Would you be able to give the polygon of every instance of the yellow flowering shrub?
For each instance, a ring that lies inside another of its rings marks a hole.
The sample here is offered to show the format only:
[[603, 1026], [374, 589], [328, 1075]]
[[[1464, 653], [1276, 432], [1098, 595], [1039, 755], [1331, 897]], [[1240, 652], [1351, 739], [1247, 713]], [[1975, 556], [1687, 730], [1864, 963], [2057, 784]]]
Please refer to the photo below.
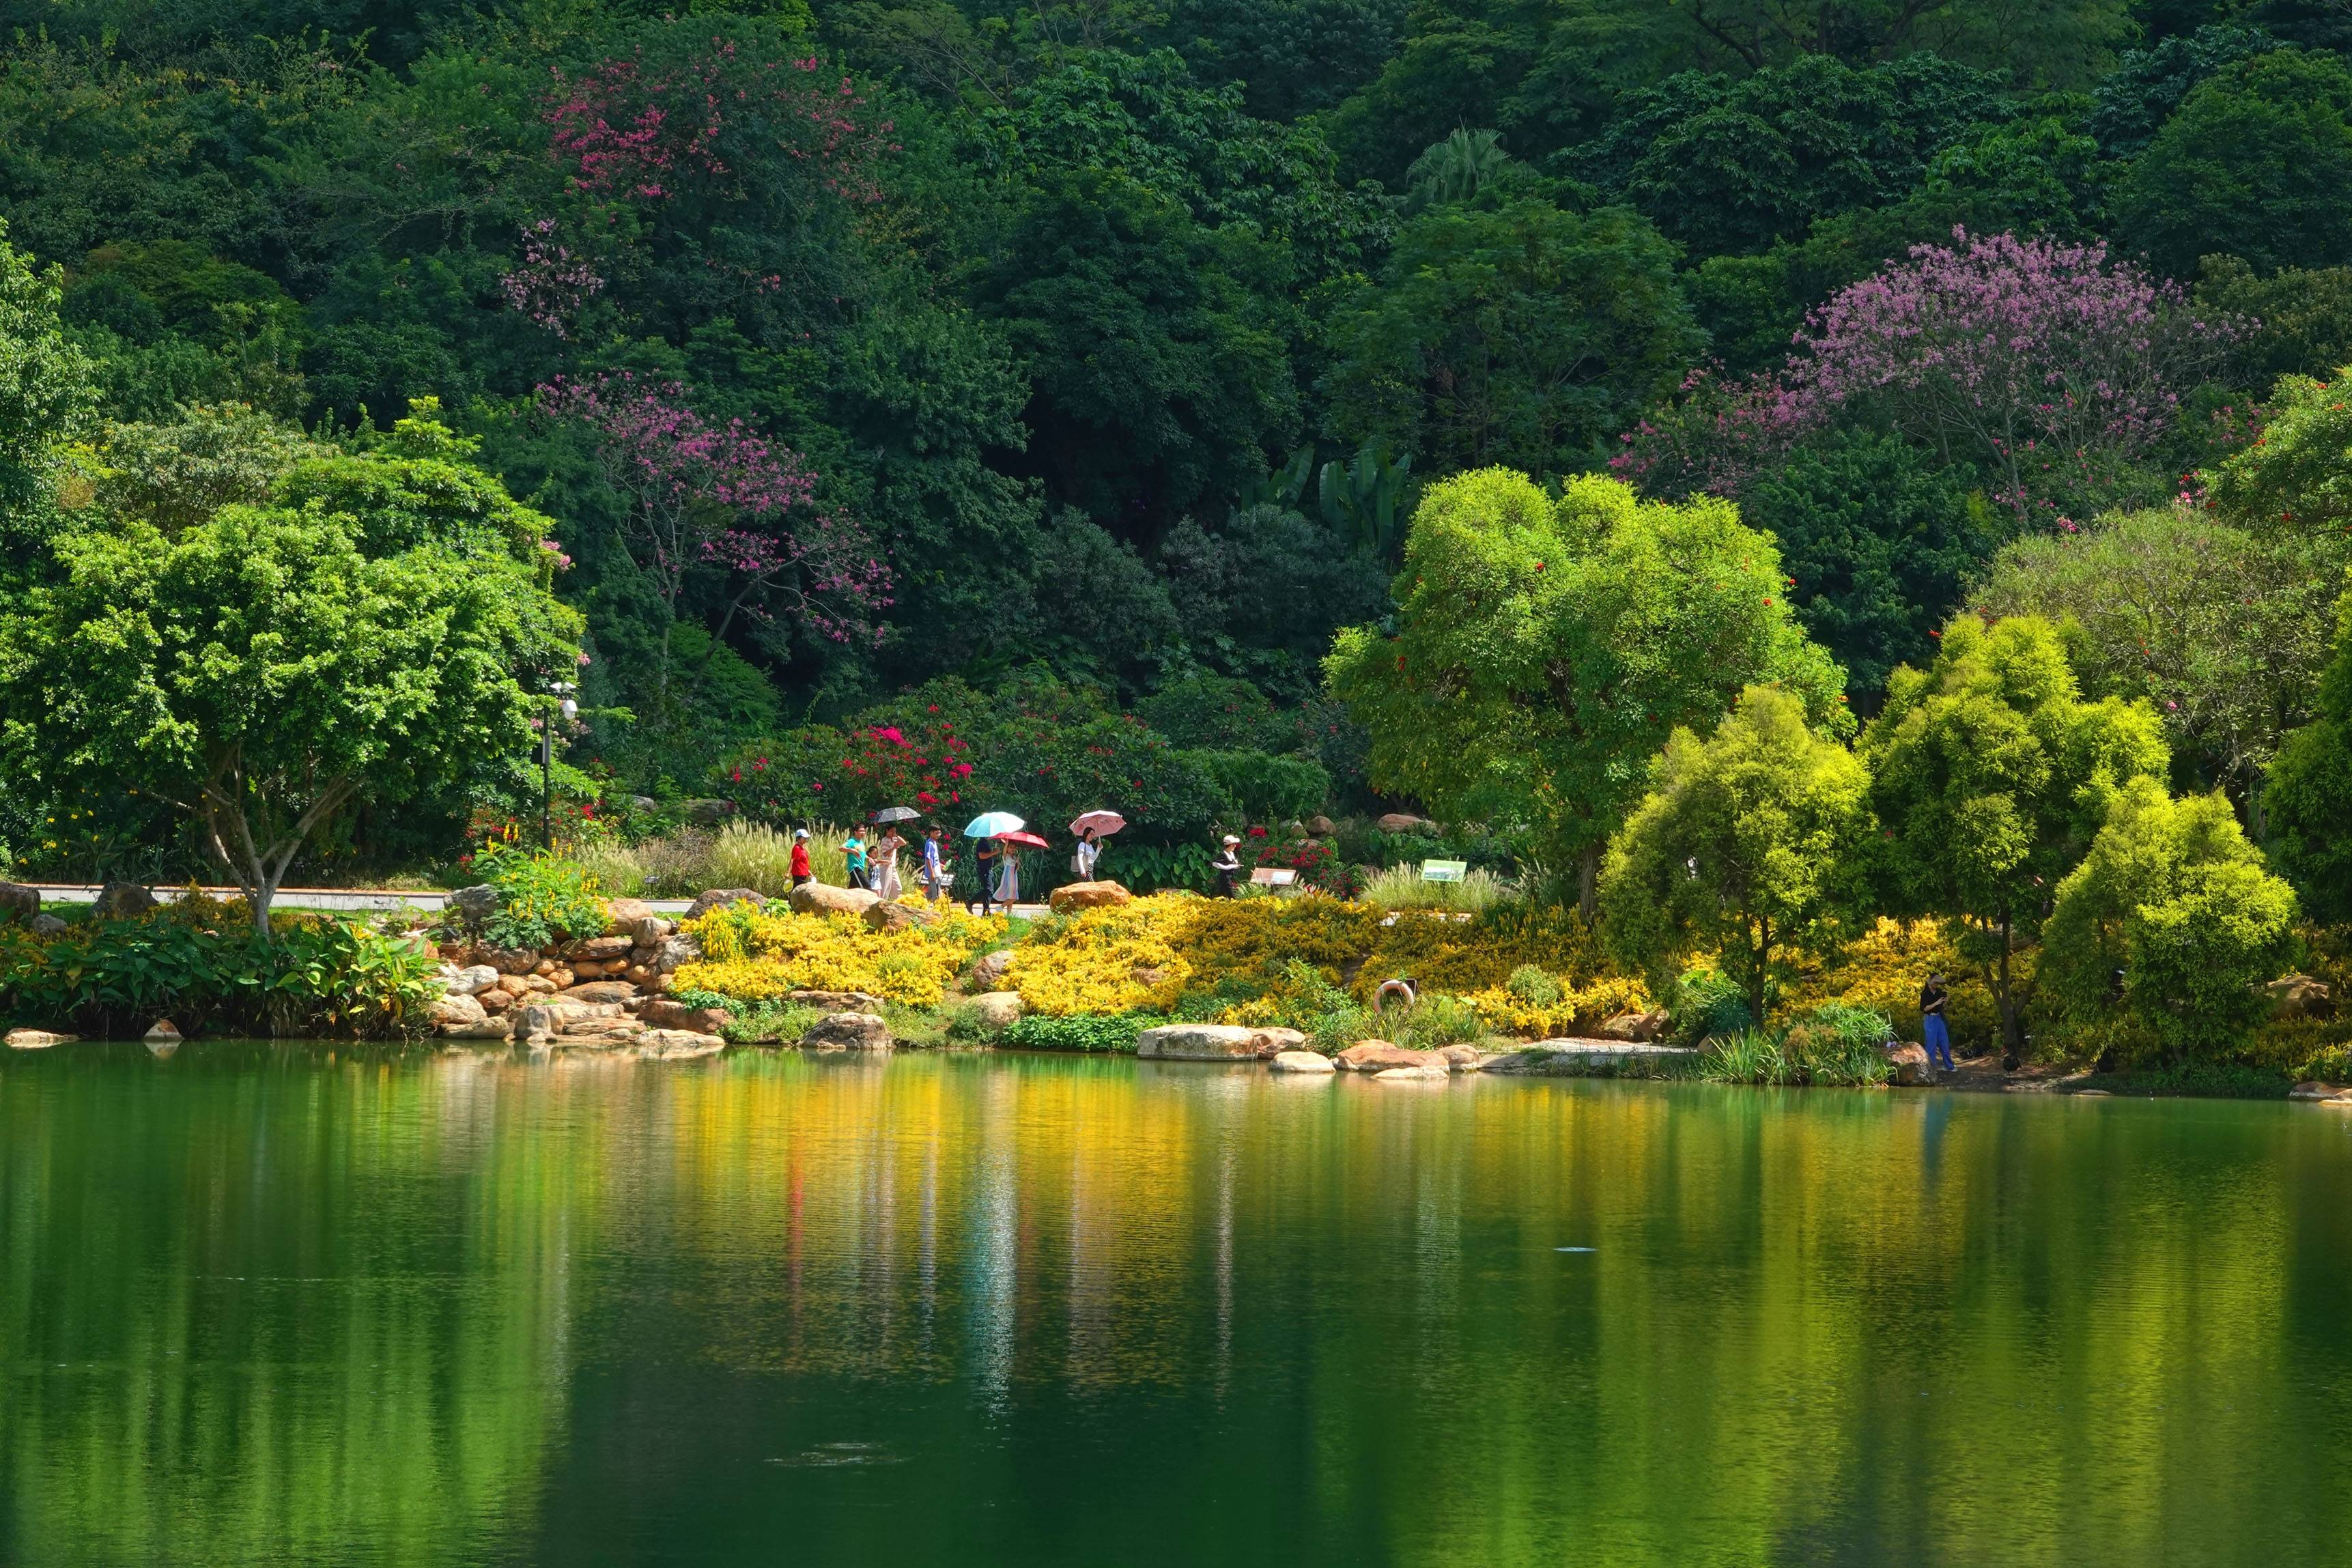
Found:
[[1172, 1008], [1194, 972], [1172, 943], [1195, 906], [1204, 902], [1192, 895], [1163, 894], [1137, 899], [1124, 905], [1092, 908], [1050, 925], [1046, 934], [1013, 949], [1004, 983], [1021, 995], [1025, 1009], [1045, 1015], [1109, 1014], [1138, 1010], [1165, 1011]]
[[1001, 916], [980, 918], [957, 909], [929, 928], [911, 926], [892, 932], [877, 932], [854, 916], [803, 915], [780, 909], [761, 911], [740, 904], [719, 908], [685, 927], [701, 945], [702, 959], [681, 966], [672, 977], [672, 988], [706, 990], [743, 1000], [779, 999], [793, 989], [856, 990], [916, 1006], [936, 1006], [957, 974], [979, 954], [1004, 943], [1008, 923]]
[[[1989, 1049], [1998, 1039], [1997, 1015], [1993, 998], [1973, 966], [1963, 959], [1940, 919], [1905, 922], [1881, 916], [1852, 941], [1831, 965], [1808, 968], [1781, 991], [1780, 1012], [1792, 1015], [1830, 1000], [1877, 1010], [1889, 1019], [1900, 1038], [1916, 1041], [1922, 1034], [1917, 996], [1930, 972], [1945, 975], [1949, 991], [1946, 1015], [1958, 1049]], [[2030, 979], [2032, 956], [2029, 952], [2016, 961], [2021, 978]]]
[[1575, 910], [1512, 904], [1496, 907], [1465, 922], [1439, 914], [1401, 913], [1392, 925], [1381, 927], [1353, 988], [1367, 1000], [1381, 981], [1392, 977], [1413, 977], [1422, 991], [1464, 995], [1500, 988], [1513, 971], [1527, 964], [1562, 977], [1564, 985], [1609, 973], [1590, 927]]
[[1579, 988], [1563, 983], [1559, 1001], [1548, 1005], [1533, 1004], [1503, 986], [1495, 986], [1463, 994], [1461, 999], [1473, 1006], [1488, 1027], [1496, 1032], [1531, 1039], [1587, 1035], [1611, 1018], [1626, 1011], [1647, 1011], [1654, 1004], [1641, 979], [1627, 976], [1601, 976]]

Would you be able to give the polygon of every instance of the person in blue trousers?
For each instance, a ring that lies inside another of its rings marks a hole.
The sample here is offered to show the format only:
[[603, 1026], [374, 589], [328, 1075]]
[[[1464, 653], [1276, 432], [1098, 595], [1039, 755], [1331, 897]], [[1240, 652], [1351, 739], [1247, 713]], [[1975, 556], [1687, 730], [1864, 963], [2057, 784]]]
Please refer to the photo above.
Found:
[[1923, 1023], [1923, 1040], [1930, 1066], [1945, 1071], [1957, 1071], [1951, 1053], [1946, 1010], [1949, 996], [1943, 976], [1930, 974], [1922, 988], [1920, 1001]]

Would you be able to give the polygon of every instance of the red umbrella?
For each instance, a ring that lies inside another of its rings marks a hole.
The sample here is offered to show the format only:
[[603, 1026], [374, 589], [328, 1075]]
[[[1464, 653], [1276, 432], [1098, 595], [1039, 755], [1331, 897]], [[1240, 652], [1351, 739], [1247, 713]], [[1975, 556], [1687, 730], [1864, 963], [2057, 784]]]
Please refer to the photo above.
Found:
[[1002, 841], [1040, 848], [1050, 847], [1046, 840], [1035, 834], [1025, 831], [1009, 831], [994, 835]]

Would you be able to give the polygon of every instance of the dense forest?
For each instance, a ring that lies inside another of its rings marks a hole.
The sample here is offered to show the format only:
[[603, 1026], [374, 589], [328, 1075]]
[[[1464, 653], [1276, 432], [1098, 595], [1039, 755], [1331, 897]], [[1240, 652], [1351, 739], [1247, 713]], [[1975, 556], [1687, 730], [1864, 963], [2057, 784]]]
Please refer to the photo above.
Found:
[[[2344, 556], [2340, 528], [2278, 526], [2268, 492], [2220, 510], [2210, 476], [2352, 351], [2352, 21], [2310, 1], [1421, 0], [706, 3], [677, 11], [592, 0], [9, 2], [0, 82], [0, 214], [8, 245], [5, 581], [54, 572], [48, 544], [99, 512], [139, 517], [160, 542], [232, 502], [350, 500], [486, 520], [500, 571], [542, 572], [574, 626], [515, 630], [500, 649], [582, 638], [559, 784], [569, 801], [723, 795], [772, 817], [834, 817], [869, 793], [1084, 805], [1111, 794], [1178, 838], [1212, 820], [1434, 798], [1326, 682], [1337, 632], [1397, 633], [1407, 521], [1434, 482], [1498, 465], [1549, 488], [1602, 473], [1660, 502], [1718, 497], [1776, 540], [1793, 622], [1837, 664], [1827, 689], [1867, 718], [1960, 608], [2050, 618], [2089, 697], [2144, 698], [2160, 714], [2175, 786], [2224, 790], [2264, 841], [2263, 783], [2284, 738], [2318, 713]], [[529, 749], [453, 720], [455, 764], [341, 802], [320, 852], [386, 866], [446, 857], [483, 813], [536, 808]], [[163, 811], [68, 768], [11, 776], [0, 827], [21, 868], [63, 870], [154, 839]], [[14, 653], [20, 731], [31, 709], [37, 632]], [[1596, 789], [1633, 794], [1663, 727]], [[83, 559], [96, 603], [125, 580]]]

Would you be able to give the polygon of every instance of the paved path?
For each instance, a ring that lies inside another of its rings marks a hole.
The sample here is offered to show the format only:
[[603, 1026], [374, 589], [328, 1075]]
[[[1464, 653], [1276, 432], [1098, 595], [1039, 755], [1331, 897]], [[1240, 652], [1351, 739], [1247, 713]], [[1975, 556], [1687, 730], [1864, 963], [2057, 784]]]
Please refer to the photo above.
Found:
[[[436, 912], [445, 906], [450, 894], [441, 889], [344, 889], [280, 888], [274, 907], [321, 911], [355, 912], [387, 911], [406, 908]], [[87, 904], [94, 902], [100, 887], [97, 884], [28, 883], [39, 893], [44, 904]], [[644, 900], [656, 913], [670, 916], [685, 913], [691, 902], [684, 898]], [[1046, 913], [1047, 905], [1017, 904], [1013, 911], [1022, 917], [1034, 919]], [[214, 886], [202, 889], [207, 895], [226, 899], [241, 896], [237, 888]], [[185, 889], [159, 885], [152, 890], [159, 901], [173, 901]]]

